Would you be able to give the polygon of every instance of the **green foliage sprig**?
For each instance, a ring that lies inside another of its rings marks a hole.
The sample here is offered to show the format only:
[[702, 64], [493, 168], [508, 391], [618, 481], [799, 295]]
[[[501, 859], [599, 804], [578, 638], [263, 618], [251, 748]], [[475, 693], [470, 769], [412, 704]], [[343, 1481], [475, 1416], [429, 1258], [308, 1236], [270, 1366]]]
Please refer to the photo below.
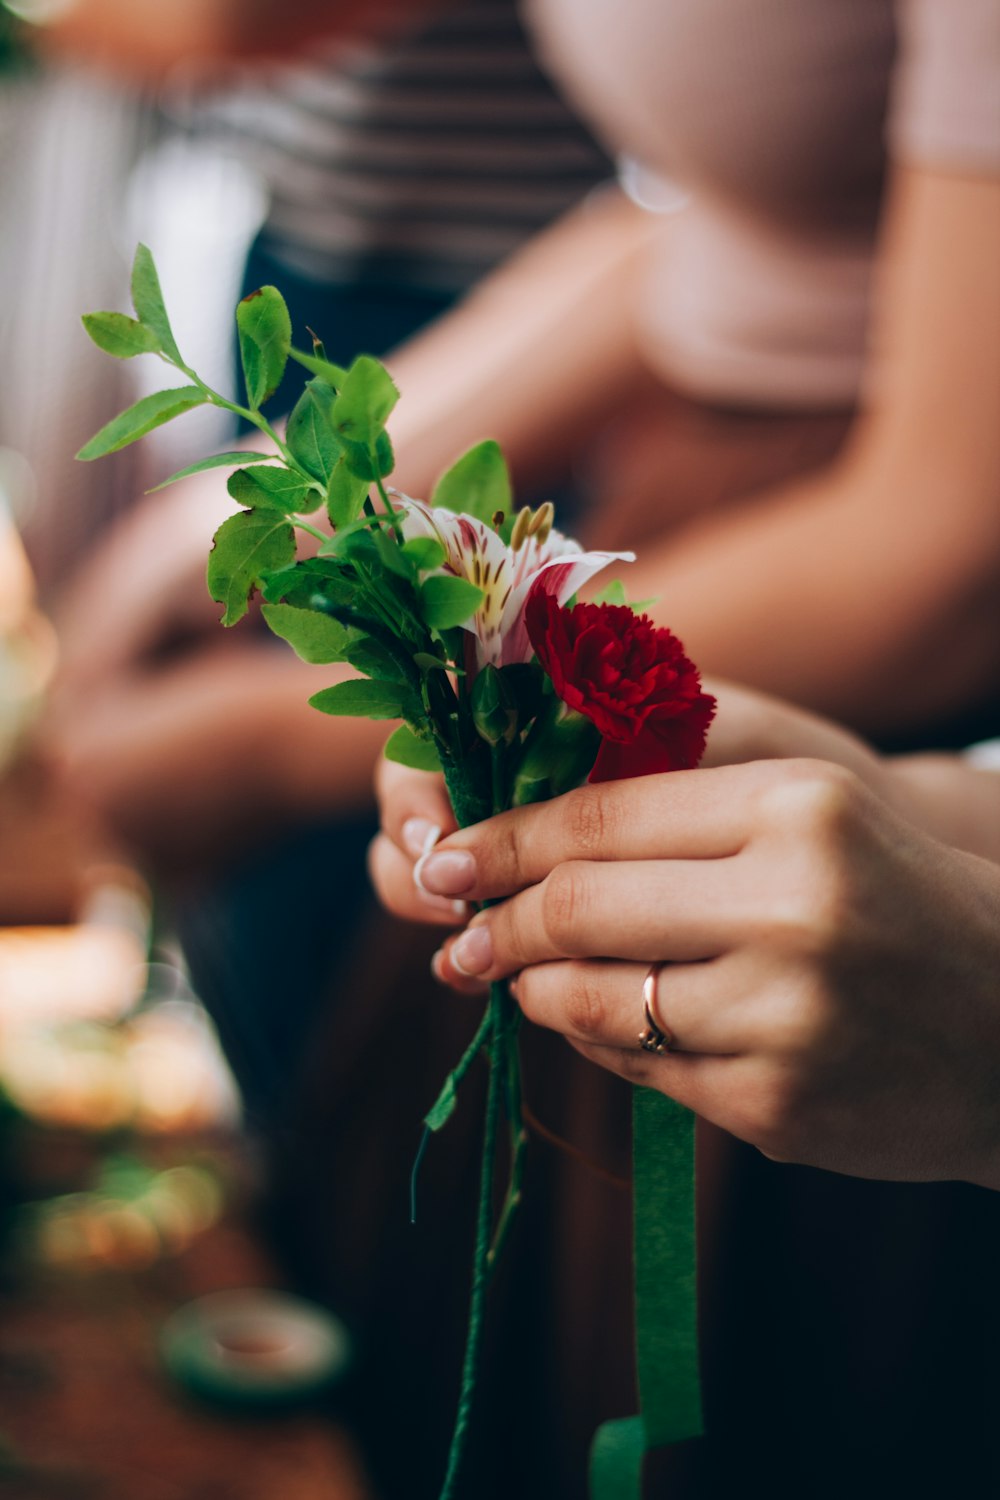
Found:
[[[172, 475], [155, 489], [207, 470], [229, 467], [228, 490], [238, 508], [217, 530], [206, 572], [210, 594], [223, 608], [222, 624], [233, 625], [246, 614], [252, 593], [260, 591], [266, 624], [306, 662], [347, 664], [357, 675], [317, 691], [309, 701], [324, 714], [403, 721], [386, 743], [385, 755], [410, 767], [443, 771], [457, 819], [464, 826], [517, 803], [551, 795], [586, 776], [600, 738], [591, 721], [567, 713], [536, 661], [484, 666], [467, 675], [468, 623], [488, 598], [486, 575], [460, 576], [440, 535], [405, 535], [405, 506], [393, 504], [385, 484], [395, 461], [386, 425], [400, 395], [389, 373], [375, 358], [361, 354], [347, 369], [330, 362], [315, 337], [311, 353], [294, 348], [287, 306], [277, 288], [265, 286], [239, 303], [236, 317], [247, 404], [241, 404], [210, 388], [183, 359], [170, 324], [152, 255], [140, 244], [131, 273], [134, 316], [108, 311], [85, 315], [84, 326], [96, 345], [116, 359], [151, 353], [181, 373], [186, 383], [144, 397], [105, 425], [77, 454], [86, 461], [116, 452], [172, 419], [205, 404], [222, 408], [256, 427], [272, 445], [268, 451], [229, 451], [201, 459]], [[517, 1010], [504, 984], [494, 984], [478, 1031], [426, 1117], [424, 1142], [453, 1116], [460, 1082], [477, 1058], [486, 1055], [490, 1078], [468, 1334], [458, 1415], [441, 1500], [453, 1495], [459, 1473], [478, 1363], [487, 1282], [520, 1200], [527, 1138], [522, 1119]], [[487, 440], [467, 451], [436, 483], [430, 506], [488, 530], [513, 552], [529, 543], [538, 551], [552, 529], [552, 506], [514, 514], [507, 466], [497, 443]], [[278, 387], [290, 359], [309, 376], [281, 434], [261, 411]], [[508, 1183], [501, 1210], [494, 1223], [493, 1190], [500, 1116], [506, 1116], [509, 1147]], [[296, 531], [318, 543], [310, 556], [298, 556]]]

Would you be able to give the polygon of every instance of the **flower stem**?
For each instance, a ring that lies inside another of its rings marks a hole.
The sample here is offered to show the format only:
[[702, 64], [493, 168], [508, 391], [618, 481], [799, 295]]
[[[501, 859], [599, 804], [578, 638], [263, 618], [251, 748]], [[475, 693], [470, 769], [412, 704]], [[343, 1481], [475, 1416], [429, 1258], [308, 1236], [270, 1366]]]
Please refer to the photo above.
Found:
[[410, 1195], [411, 1224], [415, 1223], [417, 1218], [416, 1203], [419, 1171], [431, 1134], [440, 1129], [450, 1116], [457, 1091], [473, 1062], [486, 1043], [490, 1034], [492, 1017], [488, 1005], [474, 1036], [462, 1057], [447, 1077], [437, 1100], [425, 1118], [423, 1131], [411, 1172]]
[[490, 1047], [490, 1067], [486, 1108], [469, 1318], [458, 1408], [440, 1500], [453, 1500], [469, 1426], [482, 1338], [492, 1217], [493, 1179], [501, 1097], [501, 1080], [499, 1074], [498, 1028], [501, 1022], [502, 985], [493, 985], [489, 1005], [492, 1028]]
[[[517, 1034], [512, 1017], [504, 1033], [504, 1044], [506, 1071], [505, 1082], [505, 1105], [509, 1123], [511, 1163], [508, 1185], [487, 1259], [491, 1273], [500, 1258], [511, 1225], [521, 1200], [528, 1141], [528, 1135], [522, 1116], [521, 1068]], [[510, 1007], [509, 995], [506, 1004]]]

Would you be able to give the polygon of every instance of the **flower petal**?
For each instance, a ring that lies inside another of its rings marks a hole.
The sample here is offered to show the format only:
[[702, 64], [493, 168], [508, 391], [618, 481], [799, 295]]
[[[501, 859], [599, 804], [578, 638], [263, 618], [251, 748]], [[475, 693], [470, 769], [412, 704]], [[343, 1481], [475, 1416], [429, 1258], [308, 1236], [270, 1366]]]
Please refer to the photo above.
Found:
[[560, 606], [600, 571], [614, 562], [633, 562], [636, 554], [629, 552], [579, 551], [575, 548], [569, 555], [553, 557], [543, 563], [512, 591], [504, 609], [501, 630], [503, 641], [502, 661], [506, 665], [530, 660], [533, 649], [529, 639], [524, 617], [528, 598], [537, 590], [553, 598]]

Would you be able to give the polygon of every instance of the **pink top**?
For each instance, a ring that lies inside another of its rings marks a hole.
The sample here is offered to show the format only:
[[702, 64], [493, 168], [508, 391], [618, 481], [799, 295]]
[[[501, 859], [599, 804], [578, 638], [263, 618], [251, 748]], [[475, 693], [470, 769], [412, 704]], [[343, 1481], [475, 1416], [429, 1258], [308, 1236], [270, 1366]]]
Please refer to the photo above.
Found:
[[864, 363], [875, 243], [887, 165], [894, 159], [965, 174], [1000, 173], [1000, 0], [530, 0], [529, 12], [544, 61], [611, 147], [631, 160], [626, 176], [640, 199], [663, 211], [663, 232], [651, 258], [638, 315], [649, 362], [674, 386], [705, 399], [741, 404], [813, 408], [850, 405], [858, 395]]

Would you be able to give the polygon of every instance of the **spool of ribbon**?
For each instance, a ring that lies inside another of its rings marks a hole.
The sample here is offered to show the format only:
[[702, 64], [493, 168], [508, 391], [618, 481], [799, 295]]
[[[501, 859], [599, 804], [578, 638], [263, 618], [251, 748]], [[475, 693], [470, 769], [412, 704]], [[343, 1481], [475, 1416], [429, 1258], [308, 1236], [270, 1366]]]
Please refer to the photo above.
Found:
[[351, 1342], [345, 1327], [322, 1308], [290, 1294], [262, 1289], [240, 1289], [208, 1295], [182, 1306], [168, 1320], [161, 1333], [161, 1352], [166, 1368], [179, 1385], [199, 1399], [236, 1409], [278, 1409], [303, 1404], [342, 1381], [351, 1363]]

